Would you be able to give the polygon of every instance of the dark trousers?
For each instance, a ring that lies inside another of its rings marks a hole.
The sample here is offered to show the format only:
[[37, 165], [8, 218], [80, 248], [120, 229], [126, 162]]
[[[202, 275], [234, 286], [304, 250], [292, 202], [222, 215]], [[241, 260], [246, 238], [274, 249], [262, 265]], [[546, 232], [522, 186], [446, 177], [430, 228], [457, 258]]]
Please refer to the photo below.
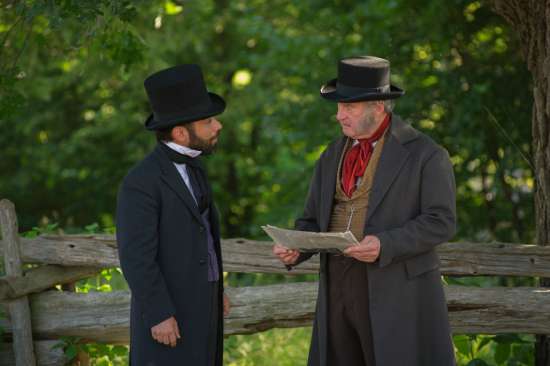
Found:
[[375, 366], [374, 350], [369, 309], [368, 285], [366, 264], [355, 259], [337, 255], [330, 255], [328, 259], [328, 339], [327, 362], [328, 366]]
[[209, 282], [210, 286], [211, 310], [210, 322], [209, 326], [208, 349], [207, 348], [208, 356], [208, 366], [215, 366], [216, 362], [218, 345], [218, 325], [219, 300], [218, 294], [219, 290], [219, 281]]

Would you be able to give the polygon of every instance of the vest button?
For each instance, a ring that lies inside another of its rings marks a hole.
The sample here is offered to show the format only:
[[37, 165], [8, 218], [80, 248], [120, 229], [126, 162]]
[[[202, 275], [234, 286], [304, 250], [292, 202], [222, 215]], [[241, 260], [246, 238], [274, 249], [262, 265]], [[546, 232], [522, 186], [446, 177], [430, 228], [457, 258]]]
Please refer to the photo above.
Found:
[[204, 226], [201, 226], [200, 229], [200, 231], [202, 234], [205, 230]]
[[205, 259], [201, 259], [200, 261], [199, 259], [199, 264], [202, 265], [203, 265], [207, 262], [206, 261]]

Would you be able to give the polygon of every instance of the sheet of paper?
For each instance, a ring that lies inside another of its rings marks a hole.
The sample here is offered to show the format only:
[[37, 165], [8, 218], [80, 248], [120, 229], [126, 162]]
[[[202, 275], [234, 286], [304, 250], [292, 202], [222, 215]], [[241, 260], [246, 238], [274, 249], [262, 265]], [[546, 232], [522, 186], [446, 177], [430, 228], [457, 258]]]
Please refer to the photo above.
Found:
[[271, 237], [273, 241], [290, 249], [296, 249], [305, 252], [340, 252], [352, 245], [360, 244], [350, 231], [342, 232], [321, 233], [315, 232], [300, 231], [284, 229], [269, 225], [266, 225], [261, 228]]

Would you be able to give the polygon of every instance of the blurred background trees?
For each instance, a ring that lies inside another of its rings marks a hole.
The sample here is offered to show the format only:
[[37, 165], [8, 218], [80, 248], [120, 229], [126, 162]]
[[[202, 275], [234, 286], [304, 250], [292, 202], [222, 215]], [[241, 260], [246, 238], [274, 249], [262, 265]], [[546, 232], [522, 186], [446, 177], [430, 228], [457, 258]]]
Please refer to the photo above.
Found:
[[[336, 106], [319, 98], [319, 86], [335, 76], [338, 58], [366, 53], [390, 59], [393, 82], [407, 91], [397, 102], [395, 111], [449, 150], [454, 165], [458, 192], [458, 240], [534, 243], [535, 234], [533, 203], [534, 179], [531, 146], [532, 81], [519, 52], [519, 38], [513, 29], [481, 0], [368, 0], [311, 0], [291, 2], [279, 0], [122, 1], [29, 0], [0, 2], [0, 172], [0, 196], [16, 203], [21, 229], [51, 227], [55, 223], [65, 231], [113, 231], [117, 187], [127, 170], [153, 148], [156, 138], [142, 126], [150, 111], [142, 82], [149, 73], [180, 63], [199, 63], [211, 90], [225, 97], [229, 107], [220, 118], [224, 126], [218, 152], [206, 160], [221, 216], [224, 237], [264, 238], [259, 226], [266, 223], [290, 227], [301, 210], [314, 162], [327, 144], [341, 132], [334, 117]], [[508, 337], [455, 337], [461, 364], [530, 364], [533, 338], [515, 335]], [[230, 339], [226, 344], [228, 365], [268, 365], [252, 355], [280, 337], [297, 337], [296, 349], [308, 348], [309, 330], [282, 331]], [[235, 275], [227, 280], [233, 285], [288, 280], [277, 277]], [[294, 358], [287, 355], [289, 365], [299, 364], [306, 357], [301, 350]], [[472, 279], [467, 284], [484, 285], [488, 279]], [[514, 285], [514, 281], [502, 279], [501, 284]]]

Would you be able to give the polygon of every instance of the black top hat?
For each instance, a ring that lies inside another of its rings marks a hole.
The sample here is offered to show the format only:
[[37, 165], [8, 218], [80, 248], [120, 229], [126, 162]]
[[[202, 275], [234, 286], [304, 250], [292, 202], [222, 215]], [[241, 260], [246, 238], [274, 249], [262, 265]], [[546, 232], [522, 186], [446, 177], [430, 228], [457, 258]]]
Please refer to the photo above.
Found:
[[173, 67], [154, 73], [145, 80], [144, 84], [153, 112], [146, 120], [145, 127], [149, 130], [157, 130], [171, 127], [177, 125], [207, 118], [222, 113], [225, 108], [225, 102], [220, 96], [208, 92], [205, 85], [200, 67], [193, 64], [186, 64]]
[[341, 59], [338, 65], [338, 78], [333, 79], [323, 85], [320, 91], [321, 96], [329, 100], [340, 102], [352, 102], [394, 99], [403, 95], [405, 91], [395, 86], [390, 84], [390, 64], [388, 60], [381, 58], [370, 56], [358, 56]]

